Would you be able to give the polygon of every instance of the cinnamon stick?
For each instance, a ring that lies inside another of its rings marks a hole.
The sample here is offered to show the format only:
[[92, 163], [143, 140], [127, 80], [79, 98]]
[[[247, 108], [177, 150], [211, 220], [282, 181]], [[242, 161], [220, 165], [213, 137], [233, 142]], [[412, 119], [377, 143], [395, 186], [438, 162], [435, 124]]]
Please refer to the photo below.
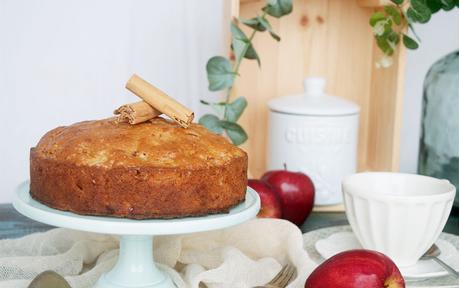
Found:
[[183, 127], [187, 128], [190, 124], [194, 117], [194, 113], [186, 107], [181, 104], [163, 92], [140, 77], [135, 74], [128, 80], [126, 84], [126, 88], [138, 96], [157, 110], [165, 114], [174, 120], [178, 123]]
[[136, 124], [144, 122], [149, 120], [162, 114], [161, 112], [154, 108], [144, 101], [137, 102], [123, 105], [116, 109], [114, 112], [115, 115], [118, 115], [117, 121], [122, 122], [128, 122], [131, 124]]

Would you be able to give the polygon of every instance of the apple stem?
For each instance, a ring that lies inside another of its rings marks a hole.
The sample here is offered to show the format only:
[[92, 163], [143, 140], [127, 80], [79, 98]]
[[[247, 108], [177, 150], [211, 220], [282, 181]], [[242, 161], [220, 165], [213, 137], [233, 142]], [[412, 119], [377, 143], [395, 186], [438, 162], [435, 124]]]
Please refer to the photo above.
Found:
[[283, 166], [284, 166], [284, 170], [287, 170], [287, 165], [284, 161]]

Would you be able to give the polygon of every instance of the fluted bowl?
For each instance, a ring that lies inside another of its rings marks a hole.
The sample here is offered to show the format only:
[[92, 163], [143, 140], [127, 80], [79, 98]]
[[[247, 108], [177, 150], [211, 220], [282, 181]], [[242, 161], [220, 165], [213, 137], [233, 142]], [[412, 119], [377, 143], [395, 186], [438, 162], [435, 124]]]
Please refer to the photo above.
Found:
[[351, 175], [344, 179], [342, 185], [347, 218], [357, 238], [365, 249], [376, 250], [389, 256], [397, 265], [401, 267], [414, 265], [419, 259], [438, 238], [445, 225], [451, 210], [456, 191], [455, 187], [448, 181], [420, 175], [384, 172], [367, 172]]

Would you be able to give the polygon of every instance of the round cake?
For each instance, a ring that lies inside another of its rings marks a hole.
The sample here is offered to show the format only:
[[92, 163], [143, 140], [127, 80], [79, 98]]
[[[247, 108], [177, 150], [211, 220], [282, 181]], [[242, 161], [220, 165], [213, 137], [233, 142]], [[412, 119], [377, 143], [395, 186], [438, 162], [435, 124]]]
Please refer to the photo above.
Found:
[[45, 134], [30, 154], [30, 193], [33, 198], [50, 207], [85, 215], [99, 215], [140, 219], [155, 218], [170, 218], [202, 215], [225, 212], [245, 199], [247, 180], [247, 156], [244, 151], [234, 146], [223, 137], [212, 133], [201, 125], [193, 124], [186, 129], [172, 122], [159, 117], [144, 123], [135, 125], [117, 122], [115, 117], [103, 120], [82, 122], [54, 129]]

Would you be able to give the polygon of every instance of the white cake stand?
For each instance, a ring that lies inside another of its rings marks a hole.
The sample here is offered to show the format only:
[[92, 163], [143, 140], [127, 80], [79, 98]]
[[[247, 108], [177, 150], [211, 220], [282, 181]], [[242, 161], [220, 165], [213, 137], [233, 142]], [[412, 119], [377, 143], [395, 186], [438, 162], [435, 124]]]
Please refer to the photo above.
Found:
[[260, 200], [257, 193], [252, 188], [247, 188], [246, 198], [244, 202], [235, 207], [227, 214], [218, 214], [201, 217], [192, 217], [176, 219], [158, 220], [136, 220], [119, 218], [88, 216], [79, 215], [50, 208], [32, 199], [29, 194], [29, 181], [19, 185], [13, 204], [14, 208], [23, 215], [40, 222], [59, 227], [92, 232], [120, 235], [120, 249], [118, 261], [112, 270], [102, 275], [96, 284], [94, 288], [174, 288], [175, 286], [167, 274], [157, 268], [153, 260], [153, 247], [152, 243], [154, 235], [169, 235], [214, 230], [231, 226], [244, 222], [256, 216], [260, 208]]

